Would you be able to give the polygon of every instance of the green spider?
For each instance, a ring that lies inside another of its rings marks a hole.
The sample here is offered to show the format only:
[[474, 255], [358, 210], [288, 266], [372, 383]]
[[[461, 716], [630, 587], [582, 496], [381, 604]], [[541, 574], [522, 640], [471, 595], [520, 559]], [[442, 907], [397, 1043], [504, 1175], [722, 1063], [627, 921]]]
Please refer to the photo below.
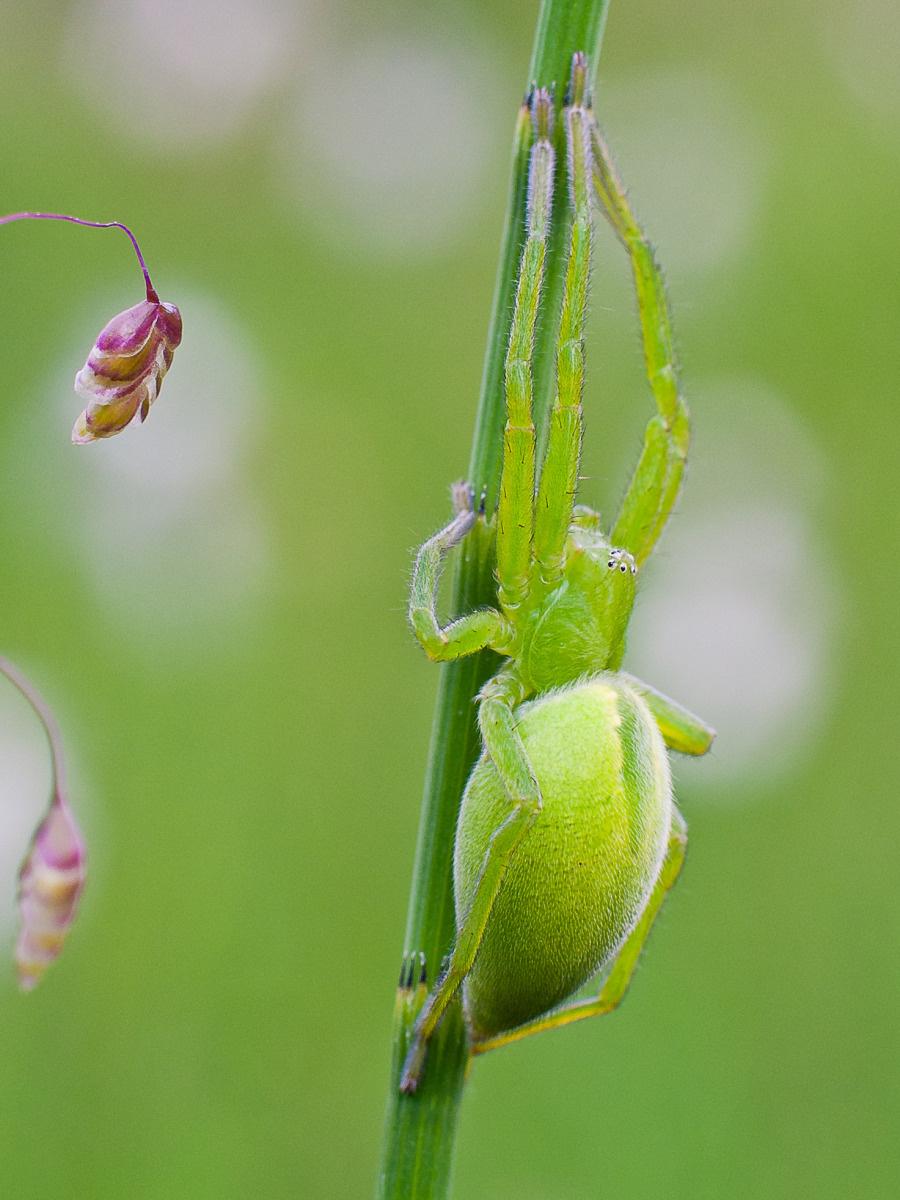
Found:
[[[584, 54], [575, 54], [564, 115], [571, 228], [556, 357], [557, 383], [542, 471], [536, 476], [532, 354], [550, 222], [554, 168], [550, 93], [537, 89], [529, 100], [532, 125], [526, 227], [505, 369], [506, 422], [496, 528], [497, 606], [471, 612], [443, 627], [437, 617], [437, 594], [443, 560], [480, 520], [468, 485], [454, 487], [455, 516], [417, 553], [408, 614], [417, 637], [433, 661], [449, 661], [489, 648], [508, 660], [477, 697], [483, 753], [466, 786], [457, 827], [454, 868], [457, 936], [448, 964], [418, 1014], [400, 1081], [402, 1091], [414, 1092], [423, 1071], [428, 1041], [459, 988], [473, 1054], [614, 1008], [622, 999], [653, 920], [683, 864], [687, 828], [673, 801], [666, 747], [695, 756], [707, 752], [715, 734], [702, 721], [652, 688], [620, 670], [638, 570], [651, 554], [679, 495], [689, 442], [689, 412], [678, 390], [669, 316], [662, 279], [649, 244], [634, 217], [590, 108]], [[647, 376], [658, 410], [647, 426], [643, 450], [608, 538], [595, 511], [575, 504], [582, 434], [583, 339], [592, 245], [592, 187], [604, 214], [630, 255], [636, 287]], [[600, 971], [600, 993], [589, 999], [569, 999]]]

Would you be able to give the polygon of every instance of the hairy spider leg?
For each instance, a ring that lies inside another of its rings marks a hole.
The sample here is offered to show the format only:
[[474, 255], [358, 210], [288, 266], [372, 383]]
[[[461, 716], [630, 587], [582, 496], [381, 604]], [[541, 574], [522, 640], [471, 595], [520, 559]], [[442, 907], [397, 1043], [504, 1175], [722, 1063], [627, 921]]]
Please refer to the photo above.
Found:
[[683, 478], [690, 438], [690, 414], [679, 389], [670, 316], [663, 277], [655, 259], [653, 248], [633, 215], [625, 191], [600, 130], [592, 120], [590, 132], [594, 191], [610, 224], [630, 256], [636, 292], [647, 377], [658, 411], [647, 425], [642, 453], [622, 502], [610, 537], [613, 544], [630, 550], [639, 566], [649, 557], [676, 503]]
[[[534, 501], [534, 432], [531, 417], [531, 349], [544, 249], [533, 240], [536, 213], [543, 241], [549, 227], [552, 163], [549, 133], [550, 96], [536, 91], [534, 101], [536, 141], [532, 153], [529, 195], [528, 238], [523, 249], [507, 366], [507, 398], [508, 410], [498, 522], [498, 582], [501, 601], [508, 612], [511, 598], [527, 599], [531, 564], [531, 515]], [[469, 911], [461, 922], [448, 967], [429, 996], [417, 1019], [401, 1078], [401, 1091], [415, 1091], [424, 1065], [427, 1043], [475, 960], [496, 897], [513, 854], [542, 808], [540, 790], [516, 725], [514, 708], [526, 698], [526, 690], [514, 666], [509, 665], [485, 685], [478, 697], [480, 734], [510, 800], [511, 812], [491, 837]], [[590, 257], [590, 231], [586, 240], [581, 222], [586, 211], [589, 228], [586, 114], [583, 107], [586, 71], [584, 57], [576, 54], [566, 120], [567, 138], [579, 137], [579, 147], [569, 153], [570, 170], [579, 173], [584, 212], [574, 218], [563, 301], [569, 340], [580, 345], [570, 360], [575, 369], [566, 375], [565, 400], [576, 399], [575, 475], [580, 444], [580, 400], [583, 363], [580, 341]], [[546, 185], [541, 177], [540, 195], [533, 185], [535, 156], [549, 168]], [[572, 488], [563, 501], [564, 535], [572, 512]], [[512, 563], [525, 566], [525, 577], [509, 572]], [[568, 119], [575, 108], [583, 115], [574, 121]], [[571, 402], [561, 407], [558, 396], [555, 408], [571, 410]], [[577, 269], [571, 268], [573, 255], [581, 260]]]
[[606, 1015], [615, 1009], [625, 996], [651, 928], [669, 891], [677, 880], [685, 859], [687, 842], [687, 826], [681, 815], [673, 805], [672, 823], [666, 856], [655, 886], [637, 923], [622, 945], [604, 976], [600, 992], [594, 997], [568, 1002], [548, 1015], [504, 1033], [473, 1043], [472, 1054], [479, 1054], [513, 1043], [531, 1035], [564, 1026], [589, 1017]]
[[548, 440], [536, 500], [534, 554], [537, 573], [544, 586], [554, 586], [562, 576], [565, 551], [577, 487], [582, 437], [582, 399], [585, 372], [584, 329], [592, 250], [592, 215], [589, 189], [590, 131], [585, 55], [574, 55], [568, 105], [563, 113], [566, 127], [568, 185], [573, 213], [558, 342], [556, 395], [550, 417]]
[[472, 654], [489, 646], [496, 647], [508, 641], [511, 631], [505, 618], [495, 608], [484, 608], [464, 615], [442, 626], [437, 615], [437, 595], [443, 563], [447, 553], [469, 533], [477, 520], [471, 490], [467, 484], [456, 484], [453, 489], [455, 515], [449, 524], [426, 541], [418, 552], [414, 566], [408, 611], [409, 620], [419, 641], [433, 661], [450, 661]]
[[415, 1092], [424, 1064], [428, 1042], [473, 964], [482, 942], [494, 903], [513, 855], [542, 808], [540, 791], [515, 722], [513, 709], [524, 697], [524, 689], [514, 670], [508, 668], [489, 680], [480, 694], [479, 724], [484, 744], [510, 796], [511, 810], [506, 818], [493, 832], [484, 859], [470, 908], [460, 925], [448, 965], [419, 1013], [401, 1077], [400, 1087], [403, 1092]]
[[503, 463], [497, 513], [496, 570], [499, 602], [506, 611], [516, 611], [527, 597], [529, 591], [533, 540], [533, 512], [535, 477], [535, 429], [533, 421], [533, 352], [534, 332], [540, 299], [551, 216], [555, 155], [551, 142], [552, 99], [548, 91], [539, 88], [532, 96], [531, 109], [535, 140], [530, 153], [526, 216], [526, 240], [521, 254], [514, 309], [504, 369], [507, 418], [504, 432]]
[[623, 671], [619, 676], [644, 699], [660, 730], [668, 748], [683, 754], [694, 756], [702, 756], [709, 750], [716, 736], [715, 730], [686, 708], [641, 680]]

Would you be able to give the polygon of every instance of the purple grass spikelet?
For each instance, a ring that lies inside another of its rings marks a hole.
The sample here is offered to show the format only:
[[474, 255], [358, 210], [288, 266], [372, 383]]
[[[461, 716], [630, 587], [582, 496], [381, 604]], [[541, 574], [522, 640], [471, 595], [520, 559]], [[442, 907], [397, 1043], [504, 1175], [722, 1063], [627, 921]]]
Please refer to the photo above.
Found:
[[15, 955], [20, 985], [26, 991], [32, 990], [40, 980], [47, 968], [58, 956], [75, 917], [79, 898], [86, 879], [86, 857], [84, 844], [75, 820], [61, 795], [56, 793], [44, 818], [36, 830], [28, 853], [20, 869], [18, 900], [20, 919], [20, 931], [16, 946]]
[[86, 853], [84, 841], [66, 799], [65, 769], [59, 728], [48, 705], [19, 669], [7, 659], [0, 657], [0, 673], [12, 683], [28, 703], [42, 724], [50, 748], [52, 765], [51, 798], [47, 809], [36, 829], [19, 872], [18, 900], [20, 927], [15, 953], [20, 986], [27, 991], [33, 990], [48, 967], [58, 957], [76, 915], [78, 902], [86, 880]]
[[99, 334], [85, 364], [75, 377], [75, 392], [89, 403], [76, 421], [72, 433], [72, 441], [78, 445], [117, 434], [137, 417], [143, 422], [156, 398], [182, 336], [182, 319], [177, 306], [148, 298], [112, 318]]

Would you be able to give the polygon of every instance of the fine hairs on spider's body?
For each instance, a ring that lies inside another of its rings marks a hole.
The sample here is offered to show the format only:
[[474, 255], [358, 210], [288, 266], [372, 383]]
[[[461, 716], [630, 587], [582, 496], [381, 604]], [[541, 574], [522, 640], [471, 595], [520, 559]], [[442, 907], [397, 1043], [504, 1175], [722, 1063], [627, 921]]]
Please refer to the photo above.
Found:
[[[653, 251], [635, 220], [590, 106], [585, 55], [575, 54], [563, 118], [571, 221], [556, 357], [556, 389], [543, 465], [537, 472], [532, 357], [551, 219], [555, 163], [552, 96], [539, 88], [529, 97], [531, 134], [526, 225], [505, 367], [506, 420], [500, 490], [495, 522], [497, 603], [441, 625], [435, 605], [444, 557], [482, 520], [467, 484], [454, 487], [454, 517], [417, 553], [408, 612], [414, 632], [433, 661], [449, 661], [489, 648], [508, 660], [478, 694], [478, 719], [484, 751], [466, 786], [457, 828], [454, 870], [457, 934], [449, 961], [418, 1012], [401, 1077], [401, 1090], [414, 1092], [424, 1070], [428, 1042], [460, 987], [471, 1050], [475, 1054], [615, 1007], [623, 996], [652, 923], [683, 862], [687, 829], [672, 799], [667, 748], [699, 756], [709, 748], [714, 732], [684, 708], [620, 670], [638, 570], [652, 552], [678, 497], [688, 450], [689, 414], [678, 388], [667, 301]], [[656, 405], [638, 462], [608, 537], [596, 511], [575, 504], [581, 447], [585, 320], [591, 263], [593, 199], [630, 255], [636, 288], [647, 376]], [[602, 969], [600, 993], [589, 999], [568, 999]]]

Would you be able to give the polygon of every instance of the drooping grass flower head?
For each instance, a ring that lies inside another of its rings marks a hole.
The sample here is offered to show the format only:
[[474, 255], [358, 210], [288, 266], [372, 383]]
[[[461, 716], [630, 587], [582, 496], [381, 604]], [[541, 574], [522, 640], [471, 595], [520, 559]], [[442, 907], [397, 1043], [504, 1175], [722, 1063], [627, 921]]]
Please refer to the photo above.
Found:
[[65, 773], [61, 739], [57, 724], [49, 707], [23, 674], [8, 660], [0, 657], [0, 673], [12, 683], [29, 704], [42, 724], [51, 751], [52, 773], [50, 802], [33, 835], [19, 874], [19, 905], [20, 927], [15, 954], [20, 984], [24, 990], [31, 990], [40, 980], [47, 968], [58, 956], [75, 917], [79, 898], [86, 880], [86, 854], [83, 839], [65, 796]]
[[34, 988], [48, 967], [60, 953], [66, 936], [75, 918], [77, 905], [86, 877], [86, 855], [83, 841], [73, 816], [61, 795], [55, 794], [47, 812], [37, 829], [19, 875], [19, 897], [20, 929], [15, 955], [20, 984], [24, 991]]
[[88, 403], [73, 427], [72, 440], [77, 444], [84, 444], [119, 433], [136, 418], [143, 422], [156, 398], [182, 336], [182, 316], [174, 304], [161, 301], [151, 281], [143, 255], [132, 231], [121, 222], [93, 222], [64, 214], [35, 212], [22, 212], [0, 217], [0, 224], [26, 219], [59, 220], [93, 228], [119, 228], [130, 238], [144, 277], [147, 296], [144, 300], [113, 317], [100, 332], [85, 364], [75, 377], [75, 392]]
[[89, 403], [76, 421], [72, 434], [73, 443], [82, 444], [119, 433], [137, 416], [143, 423], [158, 393], [182, 335], [181, 313], [173, 304], [147, 299], [114, 316], [100, 332], [85, 364], [75, 377], [75, 392]]

